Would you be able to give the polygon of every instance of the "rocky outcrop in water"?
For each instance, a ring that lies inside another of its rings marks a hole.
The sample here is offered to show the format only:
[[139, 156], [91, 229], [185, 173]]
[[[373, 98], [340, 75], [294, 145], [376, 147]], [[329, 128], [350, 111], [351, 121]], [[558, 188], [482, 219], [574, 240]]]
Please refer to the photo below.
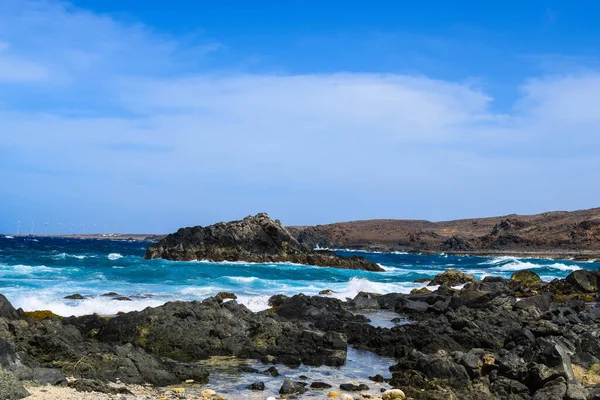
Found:
[[265, 213], [247, 217], [242, 220], [216, 224], [206, 227], [199, 226], [179, 229], [176, 233], [170, 234], [160, 241], [148, 247], [145, 257], [149, 259], [160, 258], [177, 261], [204, 260], [217, 261], [241, 261], [262, 263], [269, 262], [288, 262], [308, 265], [323, 266], [338, 268], [374, 271], [384, 271], [381, 267], [374, 263], [368, 262], [364, 257], [341, 257], [332, 252], [314, 252], [311, 247], [299, 243], [279, 221], [272, 219]]

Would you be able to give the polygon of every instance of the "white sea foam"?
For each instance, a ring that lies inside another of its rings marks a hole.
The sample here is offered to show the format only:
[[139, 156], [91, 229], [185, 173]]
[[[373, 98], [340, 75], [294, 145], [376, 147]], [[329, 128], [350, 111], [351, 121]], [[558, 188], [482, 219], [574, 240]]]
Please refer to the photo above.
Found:
[[259, 280], [259, 278], [255, 277], [249, 277], [231, 276], [227, 276], [226, 279], [239, 283], [250, 283]]
[[497, 266], [491, 268], [491, 270], [500, 271], [517, 271], [529, 269], [539, 269], [543, 268], [554, 269], [564, 271], [572, 271], [579, 270], [582, 268], [576, 265], [568, 265], [560, 263], [544, 264], [536, 264], [529, 262], [516, 260], [506, 264]]
[[384, 272], [392, 273], [398, 275], [403, 275], [410, 274], [412, 271], [401, 268], [384, 265], [378, 263], [377, 265], [378, 265], [386, 271]]
[[334, 285], [330, 285], [337, 293], [332, 296], [344, 300], [347, 298], [353, 298], [360, 292], [368, 292], [382, 294], [393, 293], [391, 292], [400, 293], [409, 293], [414, 288], [422, 286], [422, 285], [409, 282], [397, 282], [391, 283], [385, 282], [376, 282], [363, 278], [359, 278], [353, 277], [346, 283], [341, 286], [338, 284]]
[[116, 260], [124, 257], [121, 254], [117, 253], [111, 253], [108, 255], [108, 259], [111, 260]]
[[269, 308], [268, 301], [270, 297], [269, 295], [254, 295], [250, 296], [246, 295], [238, 295], [237, 302], [243, 304], [247, 307], [254, 312], [261, 311]]
[[64, 259], [69, 258], [84, 259], [88, 257], [89, 256], [83, 255], [73, 255], [66, 253], [63, 252], [63, 253], [56, 254], [51, 257], [54, 259]]
[[14, 239], [14, 237], [12, 236], [7, 235], [3, 237], [6, 239]]
[[152, 299], [134, 299], [131, 301], [115, 301], [109, 298], [103, 297], [93, 297], [75, 301], [69, 301], [53, 296], [38, 295], [34, 296], [28, 295], [17, 296], [9, 299], [15, 307], [22, 307], [25, 311], [48, 310], [62, 316], [69, 316], [73, 315], [77, 316], [96, 313], [102, 315], [114, 315], [120, 312], [138, 311], [148, 307], [156, 307], [165, 303], [164, 301]]

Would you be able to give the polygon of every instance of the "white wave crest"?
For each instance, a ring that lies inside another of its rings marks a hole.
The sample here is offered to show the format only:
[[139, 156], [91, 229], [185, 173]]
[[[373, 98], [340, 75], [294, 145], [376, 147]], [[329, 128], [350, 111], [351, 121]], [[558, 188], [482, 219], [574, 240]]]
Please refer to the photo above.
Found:
[[14, 239], [14, 237], [9, 235], [4, 236], [5, 239]]
[[490, 260], [480, 263], [480, 265], [496, 265], [517, 261], [519, 260], [515, 257], [509, 256], [499, 256], [501, 257], [496, 257]]
[[60, 268], [51, 268], [44, 265], [33, 266], [31, 265], [21, 265], [23, 264], [14, 265], [0, 264], [0, 270], [3, 272], [16, 272], [26, 274], [30, 274], [38, 272], [60, 272]]
[[111, 260], [116, 260], [124, 257], [121, 254], [117, 253], [111, 253], [108, 255], [108, 259]]
[[104, 297], [92, 297], [81, 300], [68, 302], [62, 299], [58, 299], [54, 296], [37, 296], [25, 295], [10, 299], [14, 306], [23, 308], [26, 311], [49, 310], [59, 315], [67, 317], [73, 315], [78, 316], [96, 313], [102, 315], [114, 315], [120, 312], [138, 311], [148, 307], [156, 307], [164, 304], [164, 301], [149, 299], [134, 299], [131, 301], [117, 301]]
[[66, 259], [67, 257], [69, 258], [84, 259], [88, 257], [89, 256], [83, 255], [73, 255], [66, 253], [63, 252], [63, 253], [56, 254], [51, 257], [54, 259]]
[[268, 309], [270, 307], [268, 304], [268, 299], [272, 296], [266, 295], [255, 295], [251, 296], [243, 295], [238, 295], [237, 302], [242, 304], [249, 308], [251, 311], [256, 312]]
[[560, 263], [544, 264], [535, 264], [530, 262], [522, 261], [516, 259], [508, 264], [500, 265], [491, 268], [491, 270], [500, 271], [517, 271], [529, 269], [543, 269], [541, 268], [553, 269], [563, 271], [573, 271], [580, 270], [581, 267], [574, 265], [568, 265]]
[[363, 278], [352, 277], [343, 287], [336, 285], [332, 288], [338, 292], [333, 296], [344, 301], [347, 298], [353, 298], [360, 292], [366, 292], [382, 294], [393, 293], [409, 293], [414, 288], [422, 286], [421, 284], [417, 284], [410, 282], [395, 282], [391, 283], [385, 282], [376, 282]]
[[250, 277], [230, 276], [224, 277], [225, 278], [234, 282], [241, 283], [249, 283], [257, 281], [260, 278], [254, 277]]

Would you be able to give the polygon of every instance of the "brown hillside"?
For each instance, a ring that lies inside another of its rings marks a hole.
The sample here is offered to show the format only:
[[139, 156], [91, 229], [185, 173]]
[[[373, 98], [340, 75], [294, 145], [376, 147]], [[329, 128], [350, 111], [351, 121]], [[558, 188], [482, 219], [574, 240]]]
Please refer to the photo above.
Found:
[[300, 242], [314, 247], [345, 248], [392, 251], [468, 253], [473, 254], [503, 254], [590, 258], [600, 256], [600, 208], [568, 212], [559, 211], [532, 215], [511, 215], [496, 217], [437, 222], [417, 220], [374, 220], [356, 221], [304, 227], [293, 227], [289, 229]]

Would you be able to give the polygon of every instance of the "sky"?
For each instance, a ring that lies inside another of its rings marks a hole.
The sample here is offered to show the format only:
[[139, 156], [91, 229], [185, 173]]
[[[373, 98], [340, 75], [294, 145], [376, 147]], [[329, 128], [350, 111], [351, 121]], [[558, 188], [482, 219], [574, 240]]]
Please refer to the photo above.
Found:
[[351, 1], [248, 1], [52, 0], [0, 0], [0, 233], [27, 232], [73, 233], [158, 233], [174, 231], [181, 226], [204, 225], [266, 211], [288, 225], [308, 225], [361, 219], [398, 218], [437, 220], [600, 207], [600, 26], [597, 22], [600, 8], [598, 1]]

